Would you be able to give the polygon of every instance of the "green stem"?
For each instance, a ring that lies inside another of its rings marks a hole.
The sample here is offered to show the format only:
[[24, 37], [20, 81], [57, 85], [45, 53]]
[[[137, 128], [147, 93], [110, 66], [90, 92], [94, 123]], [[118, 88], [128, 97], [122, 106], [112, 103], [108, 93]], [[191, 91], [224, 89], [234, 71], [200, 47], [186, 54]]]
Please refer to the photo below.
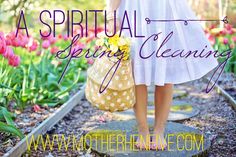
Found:
[[56, 94], [55, 95], [53, 98], [54, 99], [60, 96], [61, 95], [62, 95], [70, 91], [78, 82], [81, 75], [80, 76], [81, 72], [81, 69], [79, 69], [78, 74], [78, 76], [72, 85], [63, 91], [60, 92]]
[[19, 90], [14, 89], [10, 87], [3, 84], [0, 84], [0, 88], [3, 88], [8, 89], [14, 91], [19, 92]]
[[3, 69], [4, 58], [2, 57], [0, 70], [0, 75], [2, 73]]

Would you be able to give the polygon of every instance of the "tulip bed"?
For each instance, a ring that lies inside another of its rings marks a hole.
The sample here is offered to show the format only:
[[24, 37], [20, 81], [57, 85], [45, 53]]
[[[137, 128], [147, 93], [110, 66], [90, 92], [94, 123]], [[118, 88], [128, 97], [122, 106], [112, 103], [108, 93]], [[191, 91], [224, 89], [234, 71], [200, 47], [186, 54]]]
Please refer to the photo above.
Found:
[[[209, 40], [215, 49], [221, 51], [219, 52], [223, 52], [225, 50], [231, 49], [232, 53], [231, 52], [231, 57], [228, 62], [225, 68], [226, 73], [227, 72], [230, 72], [236, 74], [236, 30], [232, 25], [228, 24], [227, 24], [223, 27], [225, 28], [217, 28], [216, 25], [213, 25], [206, 29], [205, 32]], [[219, 61], [223, 61], [226, 59], [221, 57], [220, 59], [219, 57]]]
[[[32, 106], [34, 112], [43, 107], [55, 107], [62, 104], [68, 100], [72, 92], [79, 88], [79, 84], [82, 84], [85, 80], [85, 76], [82, 71], [86, 71], [88, 65], [93, 63], [93, 60], [84, 58], [80, 58], [76, 60], [72, 60], [67, 70], [62, 82], [58, 84], [59, 79], [67, 62], [66, 60], [59, 60], [55, 58], [55, 54], [58, 50], [62, 50], [71, 43], [71, 38], [59, 34], [57, 37], [50, 36], [46, 38], [42, 38], [38, 39], [31, 36], [29, 37], [20, 32], [16, 38], [15, 36], [15, 32], [11, 32], [7, 34], [0, 32], [0, 107], [0, 133], [6, 133], [23, 138], [24, 134], [16, 126], [13, 119], [16, 118], [15, 110], [19, 110], [23, 111], [26, 107]], [[90, 38], [82, 39], [75, 46], [83, 47], [87, 46], [91, 47], [94, 42], [90, 42], [94, 39], [92, 35]]]

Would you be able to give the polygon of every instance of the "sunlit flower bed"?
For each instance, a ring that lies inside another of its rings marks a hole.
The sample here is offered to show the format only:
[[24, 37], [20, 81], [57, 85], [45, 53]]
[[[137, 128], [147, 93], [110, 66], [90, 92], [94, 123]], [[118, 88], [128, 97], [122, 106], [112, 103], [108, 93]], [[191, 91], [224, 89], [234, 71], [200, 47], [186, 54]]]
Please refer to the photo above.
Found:
[[[83, 83], [85, 80], [85, 76], [81, 73], [87, 69], [88, 65], [93, 63], [93, 59], [87, 59], [84, 57], [71, 61], [70, 65], [67, 69], [65, 76], [60, 84], [57, 83], [67, 63], [66, 59], [65, 60], [58, 60], [54, 55], [60, 50], [66, 49], [64, 48], [71, 44], [71, 36], [70, 38], [64, 35], [60, 34], [56, 37], [50, 36], [46, 38], [35, 38], [31, 36], [27, 37], [25, 33], [19, 32], [16, 38], [16, 32], [12, 32], [5, 34], [0, 31], [0, 110], [0, 132], [8, 132], [21, 138], [25, 137], [17, 127], [16, 128], [13, 120], [15, 117], [14, 110], [22, 110], [28, 106], [32, 106], [32, 111], [35, 112], [39, 111], [41, 107], [54, 107], [62, 104], [70, 98], [72, 92], [79, 88], [79, 82]], [[92, 47], [96, 42], [93, 42], [94, 36], [94, 30], [90, 30], [90, 38], [82, 38], [73, 46], [78, 48]], [[49, 32], [43, 32], [46, 34]]]
[[[225, 68], [226, 73], [227, 72], [231, 72], [235, 74], [236, 74], [236, 30], [232, 25], [228, 24], [223, 27], [225, 28], [219, 28], [215, 25], [213, 25], [207, 29], [206, 28], [205, 32], [209, 40], [213, 46], [216, 50], [222, 51], [230, 49], [232, 50], [232, 55], [230, 59]], [[219, 61], [224, 60], [226, 59], [224, 58], [220, 58]]]

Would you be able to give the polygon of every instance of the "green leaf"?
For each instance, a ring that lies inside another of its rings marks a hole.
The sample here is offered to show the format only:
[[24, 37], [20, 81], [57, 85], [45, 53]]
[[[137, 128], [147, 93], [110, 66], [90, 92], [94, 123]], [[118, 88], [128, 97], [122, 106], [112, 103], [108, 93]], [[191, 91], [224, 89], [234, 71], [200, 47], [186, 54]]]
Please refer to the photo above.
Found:
[[8, 124], [12, 126], [15, 126], [15, 124], [13, 120], [12, 119], [11, 115], [7, 110], [6, 108], [2, 108], [2, 113], [7, 123]]
[[5, 119], [3, 115], [2, 110], [0, 110], [0, 121], [5, 121]]
[[0, 132], [3, 132], [12, 134], [21, 138], [22, 140], [24, 137], [24, 135], [23, 134], [20, 130], [13, 126], [6, 124], [2, 122], [0, 122]]
[[81, 71], [81, 69], [79, 69], [78, 76], [74, 82], [73, 84], [63, 91], [60, 92], [55, 95], [55, 98], [57, 98], [61, 96], [61, 95], [65, 95], [64, 94], [69, 92], [78, 82], [80, 77]]

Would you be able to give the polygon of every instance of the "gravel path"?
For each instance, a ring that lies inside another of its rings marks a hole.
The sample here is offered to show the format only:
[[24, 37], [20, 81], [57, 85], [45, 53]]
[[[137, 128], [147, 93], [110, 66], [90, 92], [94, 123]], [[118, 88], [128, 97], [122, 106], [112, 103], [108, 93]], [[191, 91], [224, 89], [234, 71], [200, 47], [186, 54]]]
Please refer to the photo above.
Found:
[[186, 97], [182, 99], [190, 102], [198, 107], [201, 111], [199, 115], [187, 121], [184, 121], [183, 124], [197, 128], [210, 135], [211, 143], [212, 141], [212, 146], [209, 152], [209, 157], [231, 157], [236, 156], [236, 113], [228, 103], [225, 98], [218, 94], [214, 91], [212, 91], [208, 94], [204, 93], [206, 87], [206, 83], [203, 83], [203, 81], [194, 81], [196, 82], [186, 84], [181, 86], [181, 88], [185, 88], [190, 94]]
[[[176, 88], [184, 89], [188, 91], [189, 95], [181, 100], [187, 101], [196, 106], [201, 110], [200, 114], [196, 117], [190, 119], [183, 122], [185, 125], [197, 128], [210, 135], [210, 138], [212, 143], [212, 147], [209, 152], [209, 157], [231, 157], [236, 156], [236, 112], [233, 110], [225, 99], [214, 91], [208, 94], [205, 93], [206, 84], [201, 80], [181, 85], [177, 85]], [[70, 113], [47, 133], [51, 135], [56, 134], [63, 134], [67, 137], [73, 134], [79, 137], [89, 131], [102, 124], [110, 121], [115, 120], [112, 114], [107, 112], [100, 111], [94, 108], [85, 100], [84, 100], [82, 104], [78, 104]], [[93, 156], [100, 156], [88, 150], [80, 151], [72, 150], [72, 145], [69, 145], [67, 152], [65, 149], [59, 150], [55, 148], [51, 152], [48, 147], [44, 152], [40, 146], [40, 150], [28, 152], [23, 156], [46, 156], [50, 157], [57, 156], [84, 156], [88, 157]]]

